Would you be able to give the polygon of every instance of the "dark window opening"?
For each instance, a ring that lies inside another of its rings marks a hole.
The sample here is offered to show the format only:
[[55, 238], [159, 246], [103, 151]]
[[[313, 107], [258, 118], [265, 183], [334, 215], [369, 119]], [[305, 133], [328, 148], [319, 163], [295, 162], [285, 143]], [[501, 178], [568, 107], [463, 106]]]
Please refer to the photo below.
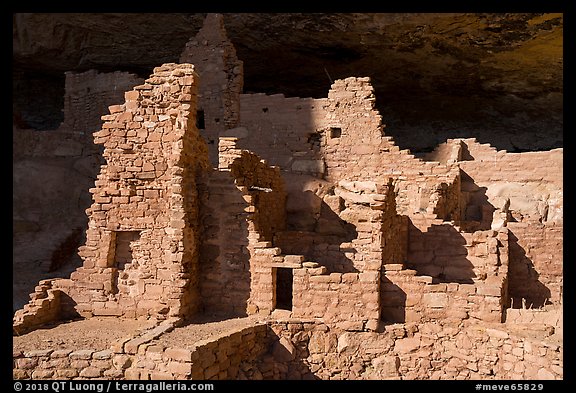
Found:
[[196, 120], [196, 125], [198, 129], [205, 129], [205, 119], [204, 110], [199, 110], [197, 111]]
[[219, 123], [220, 121], [220, 119], [219, 118], [215, 118], [214, 122], [215, 120], [215, 123]]
[[320, 148], [321, 144], [321, 137], [322, 137], [320, 133], [311, 133], [313, 134], [309, 134], [307, 141], [308, 143], [312, 145], [313, 149], [314, 149], [316, 150]]
[[262, 108], [262, 112], [267, 113], [268, 112], [268, 108], [266, 107], [264, 108]]
[[276, 268], [276, 308], [292, 311], [293, 281], [293, 270], [289, 268]]
[[342, 133], [342, 132], [341, 128], [335, 127], [331, 127], [329, 131], [330, 131], [329, 136], [330, 134], [330, 138], [340, 138]]

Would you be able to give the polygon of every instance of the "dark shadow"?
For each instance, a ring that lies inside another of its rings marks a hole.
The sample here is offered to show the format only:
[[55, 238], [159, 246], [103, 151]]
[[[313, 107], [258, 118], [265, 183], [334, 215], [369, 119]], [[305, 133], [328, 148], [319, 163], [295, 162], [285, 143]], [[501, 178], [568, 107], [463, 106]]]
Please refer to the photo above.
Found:
[[425, 275], [433, 277], [435, 283], [463, 283], [472, 284], [475, 277], [474, 266], [467, 257], [466, 240], [452, 224], [431, 225], [424, 233], [409, 220], [407, 267], [416, 270], [418, 275]]
[[396, 323], [406, 323], [406, 318], [405, 312], [406, 306], [406, 293], [398, 286], [391, 281], [384, 272], [381, 274], [380, 291], [381, 317], [380, 318], [384, 325]]
[[513, 308], [517, 309], [524, 308], [531, 309], [540, 308], [548, 304], [552, 304], [549, 300], [551, 296], [551, 290], [539, 280], [539, 274], [535, 269], [533, 261], [526, 255], [526, 251], [518, 242], [518, 238], [509, 230], [509, 258], [508, 281], [508, 297], [506, 300], [506, 308]]
[[73, 320], [82, 319], [80, 315], [76, 310], [76, 306], [77, 304], [75, 300], [67, 294], [61, 291], [60, 292], [60, 310], [59, 319], [62, 321], [69, 321]]
[[292, 310], [293, 288], [293, 269], [289, 268], [276, 268], [276, 308], [290, 311]]
[[[354, 266], [353, 260], [345, 254], [352, 254], [357, 251], [353, 248], [343, 248], [341, 244], [348, 243], [357, 238], [358, 234], [354, 225], [341, 219], [337, 213], [317, 195], [310, 191], [305, 191], [310, 205], [310, 210], [302, 205], [301, 214], [307, 216], [305, 221], [288, 216], [288, 231], [276, 233], [275, 244], [281, 248], [284, 254], [304, 255], [308, 261], [316, 262], [326, 267], [328, 273], [339, 273], [360, 272]], [[304, 214], [309, 210], [309, 214]], [[314, 212], [319, 210], [319, 214]]]
[[48, 272], [54, 272], [69, 264], [82, 265], [74, 262], [77, 258], [77, 250], [84, 240], [85, 236], [83, 236], [84, 228], [80, 227], [77, 227], [68, 235], [52, 253], [48, 270]]
[[490, 203], [486, 194], [487, 187], [479, 187], [469, 175], [465, 171], [460, 170], [462, 196], [465, 203], [462, 210], [461, 225], [462, 230], [468, 232], [472, 232], [480, 230], [487, 230], [491, 228], [495, 207]]
[[229, 172], [212, 171], [203, 182], [198, 182], [200, 209], [199, 217], [201, 237], [200, 241], [199, 272], [200, 276], [198, 284], [202, 301], [201, 313], [219, 315], [221, 319], [246, 316], [246, 305], [250, 295], [250, 255], [248, 249], [248, 226], [246, 209], [249, 205], [243, 198], [242, 194], [235, 185], [234, 181]]
[[465, 143], [460, 143], [460, 149], [461, 147], [460, 156], [460, 161], [474, 161], [475, 159], [470, 153], [468, 145]]
[[254, 360], [242, 362], [239, 366], [238, 379], [256, 380], [319, 380], [320, 378], [313, 373], [309, 366], [304, 360], [310, 356], [310, 335], [300, 335], [297, 333], [291, 333], [291, 339], [284, 338], [281, 342], [281, 338], [269, 325], [267, 329], [266, 342], [262, 343], [265, 347], [263, 352], [259, 357]]

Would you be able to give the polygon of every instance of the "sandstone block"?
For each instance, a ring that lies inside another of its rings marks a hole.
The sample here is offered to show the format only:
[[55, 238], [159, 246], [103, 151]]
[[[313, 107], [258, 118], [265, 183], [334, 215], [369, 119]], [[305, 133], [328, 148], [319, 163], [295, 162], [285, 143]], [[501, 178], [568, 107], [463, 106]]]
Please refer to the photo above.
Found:
[[422, 299], [424, 305], [428, 307], [435, 308], [442, 308], [447, 307], [448, 303], [448, 297], [447, 293], [441, 292], [435, 292], [431, 293], [424, 293]]
[[410, 338], [396, 339], [394, 346], [394, 351], [400, 353], [411, 353], [417, 351], [420, 347], [420, 338], [415, 338], [414, 337]]
[[102, 376], [103, 371], [101, 368], [93, 367], [88, 367], [80, 371], [80, 377], [89, 378], [97, 378]]
[[191, 362], [192, 360], [192, 351], [188, 349], [182, 348], [167, 348], [165, 351], [165, 357], [166, 355], [169, 359], [186, 362]]

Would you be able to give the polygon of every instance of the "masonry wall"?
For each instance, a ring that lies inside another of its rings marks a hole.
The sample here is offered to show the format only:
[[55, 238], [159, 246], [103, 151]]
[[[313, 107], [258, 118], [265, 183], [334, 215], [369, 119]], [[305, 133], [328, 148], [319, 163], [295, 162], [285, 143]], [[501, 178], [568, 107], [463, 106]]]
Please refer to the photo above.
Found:
[[239, 365], [243, 362], [252, 361], [266, 351], [270, 340], [267, 336], [267, 326], [263, 324], [256, 325], [221, 334], [214, 338], [198, 342], [191, 346], [166, 347], [161, 341], [152, 341], [141, 348], [135, 356], [131, 366], [125, 371], [126, 379], [145, 380], [180, 380], [184, 379], [201, 380], [238, 379]]
[[511, 232], [510, 251], [509, 284], [510, 306], [514, 308], [539, 308], [543, 306], [550, 305], [558, 308], [562, 306], [563, 284], [563, 246], [564, 242], [563, 227], [551, 224], [527, 223], [518, 223], [512, 222], [507, 225]]
[[464, 161], [460, 163], [461, 168], [473, 180], [463, 187], [465, 198], [481, 200], [477, 204], [483, 204], [485, 212], [482, 218], [484, 222], [496, 224], [498, 211], [508, 211], [507, 227], [511, 230], [510, 253], [510, 271], [509, 284], [512, 307], [540, 307], [548, 303], [558, 305], [561, 297], [563, 277], [563, 149], [541, 152], [509, 153], [479, 144], [472, 138], [463, 141], [467, 150]]
[[563, 207], [563, 149], [539, 152], [509, 153], [502, 151], [498, 151], [488, 145], [481, 145], [473, 139], [465, 139], [466, 151], [460, 166], [465, 173], [471, 177], [478, 188], [474, 190], [463, 190], [469, 192], [482, 193], [490, 204], [497, 209], [501, 209], [508, 198], [510, 202], [509, 209], [514, 220], [518, 222], [529, 221], [534, 222], [554, 222], [558, 225], [562, 225]]
[[191, 65], [166, 64], [155, 69], [153, 74], [146, 82], [125, 93], [126, 103], [110, 107], [110, 115], [103, 116], [104, 123], [101, 131], [94, 134], [95, 142], [105, 145], [103, 155], [106, 160], [91, 192], [94, 202], [88, 211], [89, 219], [86, 244], [78, 251], [85, 263], [67, 279], [53, 281], [53, 288], [66, 294], [67, 302], [60, 302], [65, 315], [77, 313], [85, 317], [96, 315], [111, 315], [129, 317], [152, 315], [161, 318], [193, 314], [199, 308], [198, 276], [198, 206], [196, 186], [196, 176], [208, 167], [207, 150], [195, 127], [196, 88], [194, 71]]
[[287, 97], [281, 94], [270, 95], [260, 94], [244, 94], [240, 95], [241, 117], [241, 126], [247, 130], [247, 135], [239, 142], [239, 147], [252, 151], [268, 161], [272, 165], [277, 165], [283, 170], [304, 173], [322, 177], [324, 170], [324, 166], [319, 155], [320, 144], [318, 131], [322, 130], [324, 122], [326, 99]]
[[240, 101], [239, 96], [243, 87], [243, 62], [238, 60], [234, 46], [228, 39], [223, 21], [223, 16], [218, 14], [208, 14], [198, 34], [188, 42], [180, 57], [180, 62], [194, 64], [196, 71], [200, 77], [198, 107], [198, 123], [201, 133], [208, 143], [210, 159], [213, 166], [217, 166], [218, 158], [218, 141], [219, 133], [238, 126], [240, 119]]
[[53, 289], [54, 279], [50, 280], [42, 280], [35, 288], [34, 292], [29, 295], [30, 300], [23, 308], [16, 311], [13, 318], [13, 334], [24, 334], [50, 322], [57, 320], [64, 316], [61, 310], [63, 293], [61, 291]]
[[201, 261], [201, 274], [200, 285], [205, 311], [223, 313], [229, 315], [246, 315], [249, 298], [270, 295], [274, 289], [270, 288], [272, 271], [268, 270], [261, 274], [254, 246], [261, 243], [271, 242], [276, 232], [284, 229], [286, 220], [284, 207], [286, 196], [283, 180], [278, 167], [271, 167], [256, 154], [236, 148], [236, 138], [220, 138], [220, 170], [210, 174], [202, 209], [203, 233]]
[[174, 321], [167, 320], [155, 327], [114, 342], [108, 349], [98, 350], [78, 348], [19, 351], [13, 353], [13, 379], [64, 380], [175, 380], [192, 379], [196, 380], [237, 379], [241, 362], [251, 362], [267, 351], [273, 339], [264, 323], [255, 323], [250, 326], [231, 330], [188, 346], [184, 345], [176, 347], [165, 345], [161, 340], [162, 335], [174, 329]]
[[248, 237], [247, 204], [241, 192], [236, 186], [230, 172], [213, 171], [209, 174], [203, 195], [201, 211], [202, 237], [200, 259], [200, 289], [203, 307], [204, 311], [208, 313], [221, 313], [229, 315], [246, 315], [246, 303], [250, 293], [250, 254], [247, 247], [249, 242]]
[[509, 251], [509, 232], [505, 228], [498, 231], [480, 231], [473, 233], [458, 232], [453, 226], [446, 224], [437, 224], [431, 226], [427, 232], [421, 232], [412, 225], [410, 233], [407, 264], [387, 264], [383, 266], [380, 291], [381, 303], [381, 319], [387, 323], [393, 323], [475, 319], [490, 322], [503, 322], [508, 301]]
[[348, 332], [320, 323], [306, 322], [277, 321], [270, 324], [275, 343], [269, 352], [255, 361], [247, 362], [240, 365], [247, 379], [302, 379], [347, 380], [365, 379], [386, 380], [440, 380], [468, 379], [477, 380], [542, 380], [563, 378], [562, 349], [549, 338], [528, 338], [496, 328], [482, 328], [473, 324], [464, 326], [448, 323], [429, 323], [386, 326], [385, 333], [361, 332]]
[[330, 323], [347, 330], [355, 330], [360, 331], [366, 328], [376, 329], [379, 318], [379, 271], [374, 271], [359, 273], [332, 273], [328, 275], [323, 274], [317, 269], [304, 269], [294, 269], [293, 300], [293, 314], [301, 318], [319, 318], [326, 323]]
[[101, 73], [95, 70], [90, 70], [82, 73], [66, 72], [64, 106], [64, 127], [74, 133], [90, 135], [101, 129], [103, 123], [101, 118], [102, 114], [107, 112], [109, 106], [121, 104], [124, 100], [124, 92], [130, 90], [135, 86], [143, 83], [143, 79], [134, 74], [118, 71], [110, 73]]

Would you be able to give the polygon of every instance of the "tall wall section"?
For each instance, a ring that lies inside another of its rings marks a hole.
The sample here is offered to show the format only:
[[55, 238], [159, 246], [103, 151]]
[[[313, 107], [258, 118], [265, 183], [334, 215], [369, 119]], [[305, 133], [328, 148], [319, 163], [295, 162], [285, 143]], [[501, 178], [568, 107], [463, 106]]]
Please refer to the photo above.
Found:
[[538, 308], [547, 304], [556, 307], [561, 304], [563, 281], [563, 149], [538, 152], [512, 153], [497, 150], [468, 139], [463, 141], [467, 150], [465, 158], [460, 164], [461, 169], [472, 179], [463, 185], [464, 197], [468, 197], [468, 205], [480, 205], [485, 207], [479, 215], [483, 222], [494, 225], [502, 211], [507, 217], [506, 227], [511, 231], [510, 242], [509, 291], [513, 308]]
[[[94, 134], [95, 142], [104, 145], [103, 155], [106, 160], [92, 189], [93, 205], [86, 211], [89, 217], [86, 244], [78, 251], [84, 262], [68, 279], [55, 280], [51, 289], [65, 294], [60, 302], [62, 316], [77, 313], [85, 317], [96, 315], [111, 315], [132, 318], [143, 315], [164, 318], [172, 316], [180, 317], [196, 313], [200, 303], [198, 288], [198, 206], [196, 180], [200, 173], [209, 167], [206, 146], [195, 127], [196, 89], [196, 75], [191, 64], [166, 64], [156, 68], [147, 82], [125, 93], [126, 104], [111, 106], [101, 130]], [[17, 313], [15, 319], [23, 317]]]
[[218, 160], [218, 138], [220, 132], [236, 127], [239, 123], [240, 117], [240, 101], [239, 96], [243, 88], [243, 62], [238, 60], [234, 46], [228, 39], [223, 21], [223, 16], [219, 14], [208, 14], [201, 29], [195, 37], [188, 42], [180, 57], [180, 62], [194, 64], [196, 72], [200, 75], [198, 102], [197, 124], [209, 147], [210, 160], [213, 166], [217, 166]]

